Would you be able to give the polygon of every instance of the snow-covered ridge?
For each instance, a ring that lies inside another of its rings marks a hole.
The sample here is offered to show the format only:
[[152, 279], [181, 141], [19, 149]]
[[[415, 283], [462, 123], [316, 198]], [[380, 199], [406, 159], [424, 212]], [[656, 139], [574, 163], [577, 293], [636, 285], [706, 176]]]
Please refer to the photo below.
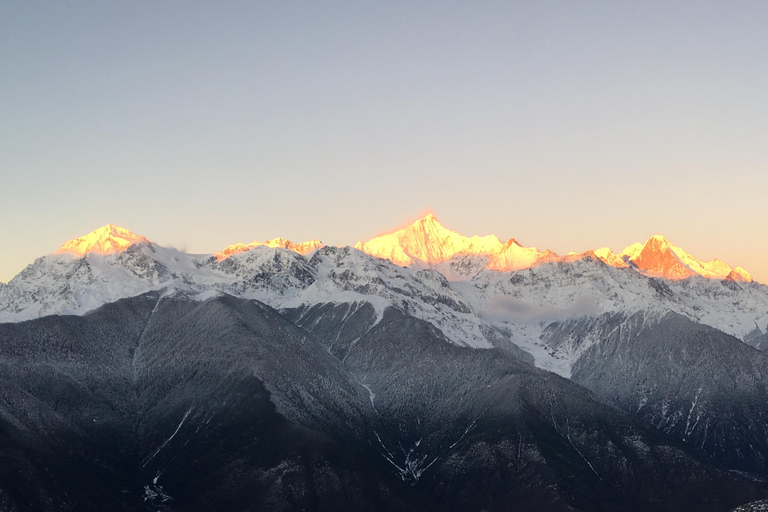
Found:
[[[606, 315], [618, 314], [627, 319], [640, 312], [645, 319], [659, 318], [669, 312], [678, 313], [698, 323], [708, 325], [746, 341], [768, 334], [768, 286], [752, 282], [711, 279], [696, 275], [676, 280], [647, 276], [630, 267], [620, 268], [607, 265], [598, 258], [594, 257], [547, 263], [513, 273], [501, 273], [484, 270], [470, 281], [451, 283], [453, 288], [485, 319], [504, 332], [519, 345], [535, 356], [537, 365], [567, 376], [573, 363], [590, 344], [581, 342], [576, 350], [565, 346], [553, 347], [541, 337], [547, 326], [576, 319], [596, 319]], [[591, 335], [587, 330], [579, 334], [585, 342]]]
[[355, 245], [356, 248], [370, 255], [388, 260], [400, 266], [414, 265], [419, 268], [432, 268], [441, 272], [450, 280], [469, 279], [483, 269], [505, 272], [521, 270], [554, 261], [574, 261], [585, 258], [598, 258], [606, 264], [618, 268], [632, 267], [644, 275], [672, 279], [683, 279], [696, 275], [714, 279], [726, 279], [752, 282], [752, 276], [741, 267], [732, 267], [717, 259], [704, 262], [671, 243], [661, 235], [652, 236], [645, 244], [635, 243], [616, 255], [607, 247], [581, 253], [569, 253], [561, 257], [552, 251], [521, 246], [514, 238], [502, 243], [495, 235], [467, 237], [443, 227], [431, 213], [409, 226]]
[[753, 277], [741, 267], [732, 267], [721, 260], [715, 259], [705, 262], [688, 253], [681, 248], [674, 245], [662, 235], [653, 235], [644, 245], [637, 243], [625, 249], [620, 255], [626, 261], [631, 263], [643, 273], [650, 276], [663, 277], [670, 279], [685, 279], [695, 275], [716, 279], [727, 279], [751, 282]]
[[213, 255], [219, 262], [233, 255], [244, 252], [259, 246], [264, 246], [272, 248], [282, 248], [290, 250], [303, 255], [307, 254], [324, 247], [323, 243], [316, 239], [298, 243], [294, 243], [281, 237], [280, 237], [263, 242], [255, 241], [247, 244], [239, 243], [231, 245], [220, 251], [217, 252]]
[[[442, 226], [434, 215], [430, 213], [409, 226], [364, 242], [357, 242], [354, 247], [369, 255], [388, 260], [397, 265], [436, 269], [450, 280], [470, 279], [484, 269], [506, 272], [521, 270], [552, 261], [573, 261], [584, 258], [597, 258], [610, 266], [621, 268], [629, 266], [648, 276], [676, 279], [685, 279], [695, 275], [716, 279], [725, 279], [752, 282], [752, 276], [741, 267], [733, 267], [717, 259], [705, 262], [674, 245], [661, 235], [654, 235], [643, 244], [635, 243], [616, 255], [607, 247], [581, 253], [569, 253], [561, 257], [552, 251], [522, 246], [513, 238], [503, 243], [494, 235], [467, 237]], [[78, 258], [91, 253], [105, 255], [118, 253], [137, 243], [152, 243], [149, 239], [112, 224], [108, 224], [82, 237], [66, 242], [54, 254], [70, 254]], [[323, 247], [323, 243], [316, 239], [298, 243], [279, 237], [263, 242], [257, 241], [233, 244], [213, 254], [217, 262], [261, 246], [287, 249], [302, 255], [308, 255]]]
[[[302, 255], [296, 244], [280, 239], [273, 244], [259, 243], [221, 258], [210, 255], [194, 255], [157, 245], [146, 238], [110, 225], [64, 245], [70, 249], [39, 258], [0, 289], [0, 322], [25, 320], [53, 314], [81, 314], [113, 301], [156, 289], [200, 299], [223, 293], [264, 302], [280, 310], [332, 303], [371, 303], [380, 321], [387, 306], [433, 323], [453, 343], [480, 348], [494, 346], [519, 347], [533, 355], [537, 365], [568, 376], [572, 364], [589, 343], [571, 342], [552, 345], [542, 337], [549, 325], [575, 318], [598, 318], [606, 314], [627, 317], [642, 311], [648, 319], [673, 311], [748, 341], [768, 334], [768, 287], [731, 276], [739, 268], [720, 278], [730, 267], [699, 261], [657, 236], [618, 255], [606, 248], [558, 257], [533, 249], [540, 256], [530, 267], [504, 271], [493, 270], [492, 257], [507, 254], [513, 245], [526, 255], [514, 240], [503, 244], [495, 237], [464, 237], [441, 227], [431, 215], [413, 232], [390, 237], [384, 240], [405, 240], [412, 251], [397, 245], [412, 261], [405, 266], [351, 247], [318, 247]], [[501, 252], [487, 254], [494, 245], [502, 248]], [[691, 271], [692, 267], [708, 273], [707, 277]]]

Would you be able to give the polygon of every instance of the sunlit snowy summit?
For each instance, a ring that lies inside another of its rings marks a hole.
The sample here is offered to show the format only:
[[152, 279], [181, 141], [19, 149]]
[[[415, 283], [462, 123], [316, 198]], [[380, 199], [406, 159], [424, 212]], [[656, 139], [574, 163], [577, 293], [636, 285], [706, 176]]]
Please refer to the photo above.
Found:
[[743, 269], [715, 260], [704, 262], [658, 235], [616, 253], [607, 248], [559, 256], [550, 250], [525, 247], [512, 238], [504, 242], [494, 235], [468, 237], [443, 227], [432, 213], [405, 227], [349, 247], [328, 247], [318, 240], [296, 243], [283, 238], [231, 245], [211, 255], [197, 255], [163, 247], [145, 237], [111, 224], [63, 244], [55, 253], [39, 258], [0, 289], [0, 321], [19, 321], [54, 314], [82, 314], [115, 300], [157, 290], [165, 294], [180, 294], [200, 300], [222, 293], [261, 301], [279, 309], [331, 303], [370, 303], [380, 316], [390, 306], [432, 323], [452, 343], [480, 348], [504, 345], [525, 353], [538, 365], [568, 376], [574, 362], [590, 344], [548, 346], [544, 338], [548, 325], [572, 318], [597, 318], [606, 314], [643, 312], [653, 318], [672, 311], [757, 345], [768, 334], [768, 292]]
[[416, 265], [435, 268], [450, 278], [460, 279], [470, 277], [482, 268], [504, 272], [523, 270], [546, 262], [559, 261], [570, 261], [587, 257], [596, 257], [608, 265], [621, 268], [630, 266], [647, 275], [672, 279], [681, 279], [697, 275], [710, 278], [752, 281], [750, 274], [740, 267], [733, 268], [718, 259], [704, 262], [673, 245], [661, 235], [652, 236], [645, 244], [635, 243], [617, 255], [606, 247], [579, 254], [573, 253], [560, 257], [552, 251], [523, 246], [513, 238], [503, 243], [494, 235], [466, 237], [443, 227], [432, 213], [406, 227], [372, 239], [366, 242], [358, 242], [354, 247], [370, 255], [386, 259], [400, 266]]
[[54, 254], [61, 254], [66, 253], [78, 257], [82, 257], [90, 253], [105, 255], [113, 254], [124, 251], [132, 245], [136, 243], [151, 243], [151, 241], [144, 237], [133, 233], [127, 229], [110, 224], [108, 224], [84, 236], [65, 242]]

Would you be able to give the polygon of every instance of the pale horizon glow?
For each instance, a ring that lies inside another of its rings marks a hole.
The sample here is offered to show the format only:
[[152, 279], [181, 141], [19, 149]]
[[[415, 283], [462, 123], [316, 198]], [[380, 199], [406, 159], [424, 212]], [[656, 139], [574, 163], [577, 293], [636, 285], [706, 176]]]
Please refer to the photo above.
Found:
[[609, 246], [614, 253], [658, 233], [702, 260], [718, 259], [749, 271], [758, 282], [768, 283], [768, 97], [768, 63], [763, 55], [768, 43], [768, 5], [764, 2], [578, 2], [530, 3], [396, 2], [374, 5], [335, 1], [310, 3], [157, 2], [59, 4], [35, 1], [0, 5], [0, 178], [0, 282], [7, 282], [36, 258], [111, 222], [159, 244], [208, 255], [234, 244], [282, 237], [295, 242], [317, 239], [328, 245], [351, 245], [394, 230], [432, 210], [445, 227], [467, 236], [493, 235], [562, 255]]

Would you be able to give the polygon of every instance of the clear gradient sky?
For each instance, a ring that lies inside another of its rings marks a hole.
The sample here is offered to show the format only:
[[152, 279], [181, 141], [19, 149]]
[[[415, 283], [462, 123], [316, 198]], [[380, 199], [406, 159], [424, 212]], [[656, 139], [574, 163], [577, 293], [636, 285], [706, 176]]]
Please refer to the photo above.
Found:
[[350, 244], [395, 228], [430, 208], [445, 226], [467, 235], [490, 233], [561, 253], [609, 246], [616, 251], [658, 232], [701, 259], [717, 257], [748, 270], [763, 283], [768, 276], [768, 1], [578, 1], [205, 2], [193, 1], [0, 2], [0, 281], [7, 281], [37, 257], [51, 252], [64, 242], [112, 221], [163, 244], [205, 254], [235, 243], [283, 236], [296, 241], [318, 237], [328, 244]]

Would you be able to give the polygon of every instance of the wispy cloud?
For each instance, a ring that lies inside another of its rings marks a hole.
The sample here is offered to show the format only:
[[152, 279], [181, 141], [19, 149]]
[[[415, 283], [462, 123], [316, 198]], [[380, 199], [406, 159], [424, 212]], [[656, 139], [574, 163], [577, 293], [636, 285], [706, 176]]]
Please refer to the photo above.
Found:
[[586, 295], [580, 297], [572, 304], [566, 307], [560, 307], [534, 304], [513, 297], [502, 295], [496, 295], [490, 299], [481, 314], [488, 320], [514, 322], [547, 322], [558, 321], [573, 317], [598, 315], [601, 311], [594, 298]]

